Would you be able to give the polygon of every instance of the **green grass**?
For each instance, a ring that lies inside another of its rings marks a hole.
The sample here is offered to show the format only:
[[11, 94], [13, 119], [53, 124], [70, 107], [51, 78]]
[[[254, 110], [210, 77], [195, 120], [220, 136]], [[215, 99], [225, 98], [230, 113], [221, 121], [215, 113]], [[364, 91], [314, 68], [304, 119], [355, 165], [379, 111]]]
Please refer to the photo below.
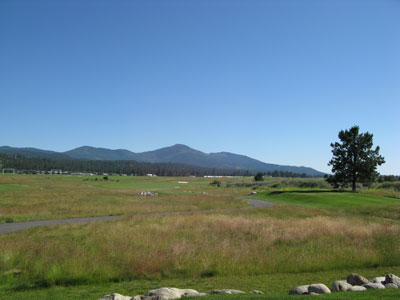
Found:
[[[0, 293], [1, 300], [18, 300], [22, 299], [39, 300], [96, 300], [103, 296], [94, 286], [87, 286], [86, 289], [76, 290], [68, 288], [55, 288], [48, 290], [38, 290], [34, 292], [15, 292], [11, 295], [6, 293], [3, 297]], [[340, 300], [396, 300], [400, 299], [400, 294], [397, 288], [390, 290], [368, 291], [359, 293], [357, 292], [337, 293], [326, 295], [319, 295], [317, 299]], [[252, 299], [267, 300], [289, 300], [310, 299], [314, 299], [313, 296], [299, 296], [276, 294], [260, 295], [247, 294], [243, 295], [212, 295], [200, 298], [203, 300], [248, 300]], [[105, 292], [102, 294], [109, 293], [110, 292]], [[191, 299], [198, 299], [196, 298], [188, 298]], [[92, 296], [96, 294], [99, 296]]]
[[[370, 278], [384, 275], [388, 273], [400, 274], [400, 267], [388, 267], [384, 268], [377, 268], [342, 270], [335, 270], [327, 272], [314, 272], [308, 273], [282, 274], [250, 276], [234, 276], [199, 278], [157, 279], [145, 280], [147, 279], [140, 279], [115, 283], [110, 282], [106, 283], [74, 286], [56, 286], [48, 288], [29, 288], [29, 286], [19, 287], [6, 283], [0, 286], [0, 300], [18, 300], [22, 299], [41, 300], [45, 299], [58, 300], [95, 300], [106, 294], [113, 292], [131, 296], [143, 294], [152, 289], [163, 287], [192, 288], [202, 292], [208, 293], [215, 289], [229, 288], [238, 289], [247, 292], [254, 290], [260, 290], [264, 292], [264, 295], [254, 295], [250, 294], [242, 295], [221, 295], [209, 296], [200, 299], [231, 300], [264, 299], [276, 300], [309, 299], [309, 296], [291, 296], [287, 295], [289, 290], [299, 285], [315, 283], [324, 283], [330, 288], [333, 281], [340, 279], [346, 278], [349, 273], [356, 272]], [[370, 299], [374, 300], [387, 299], [400, 299], [400, 289], [389, 290], [368, 291], [360, 293], [334, 293], [329, 295], [319, 296], [324, 299], [333, 299], [337, 300], [352, 299], [360, 300]]]
[[[48, 289], [41, 289], [33, 291], [15, 292], [11, 294], [7, 291], [2, 295], [0, 290], [0, 300], [18, 300], [22, 299], [39, 300], [96, 300], [105, 295], [110, 293], [110, 290], [106, 290], [95, 286], [84, 286], [86, 287], [74, 288], [59, 287]], [[396, 300], [400, 299], [400, 294], [399, 289], [393, 289], [389, 290], [385, 290], [360, 292], [334, 293], [326, 295], [319, 295], [317, 299], [342, 300]], [[298, 296], [279, 294], [272, 294], [260, 295], [247, 294], [243, 295], [212, 295], [200, 298], [203, 300], [248, 300], [252, 299], [267, 300], [288, 300], [311, 299], [315, 297], [302, 295]], [[103, 290], [103, 292], [99, 292], [99, 290]]]
[[358, 207], [374, 207], [379, 206], [400, 205], [400, 199], [393, 198], [362, 193], [340, 192], [336, 192], [320, 190], [288, 190], [284, 191], [266, 191], [253, 196], [253, 198], [287, 205], [293, 205], [317, 208], [335, 208]]
[[21, 190], [32, 189], [33, 187], [26, 186], [15, 184], [0, 184], [0, 192], [8, 191]]

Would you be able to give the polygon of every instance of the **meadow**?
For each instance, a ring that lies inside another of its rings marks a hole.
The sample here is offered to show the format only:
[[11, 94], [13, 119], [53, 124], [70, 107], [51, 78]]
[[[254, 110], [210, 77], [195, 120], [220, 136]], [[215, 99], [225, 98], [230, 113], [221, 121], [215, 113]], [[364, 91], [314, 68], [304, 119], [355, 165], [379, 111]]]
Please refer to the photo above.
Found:
[[[203, 178], [185, 178], [183, 183], [179, 183], [183, 178], [167, 177], [141, 177], [109, 176], [107, 181], [103, 180], [103, 176], [74, 176], [52, 175], [0, 175], [0, 223], [40, 220], [115, 215], [126, 215], [139, 213], [175, 211], [188, 211], [243, 207], [248, 204], [235, 200], [238, 191], [232, 190], [229, 196], [216, 192], [209, 184], [210, 180]], [[143, 191], [157, 192], [159, 196], [151, 198], [137, 195]]]
[[[400, 274], [400, 195], [392, 191], [365, 190], [360, 193], [336, 192], [328, 190], [321, 179], [296, 180], [288, 185], [285, 179], [269, 178], [261, 184], [255, 185], [250, 178], [222, 178], [220, 187], [211, 184], [213, 178], [111, 177], [109, 181], [95, 181], [93, 177], [30, 175], [2, 175], [0, 179], [0, 196], [0, 206], [3, 219], [11, 217], [16, 220], [27, 220], [76, 216], [105, 215], [116, 212], [126, 217], [112, 221], [34, 228], [0, 236], [0, 299], [94, 299], [111, 292], [133, 295], [163, 286], [197, 289], [206, 292], [219, 288], [234, 288], [248, 291], [255, 289], [264, 291], [266, 295], [229, 296], [229, 299], [293, 299], [287, 293], [293, 286], [318, 282], [330, 285], [333, 280], [344, 278], [351, 272], [358, 272], [370, 278], [390, 273]], [[245, 199], [251, 197], [275, 203], [272, 208], [220, 211], [193, 215], [131, 216], [138, 212], [177, 211], [247, 207]], [[387, 299], [400, 298], [400, 291], [368, 291], [368, 299]], [[140, 198], [136, 193], [145, 190], [156, 191], [160, 196]], [[322, 296], [327, 299], [350, 299], [346, 293]], [[351, 299], [364, 299], [366, 294], [351, 295]], [[209, 299], [225, 299], [227, 296], [210, 296]], [[247, 195], [252, 191], [259, 191], [254, 195]]]

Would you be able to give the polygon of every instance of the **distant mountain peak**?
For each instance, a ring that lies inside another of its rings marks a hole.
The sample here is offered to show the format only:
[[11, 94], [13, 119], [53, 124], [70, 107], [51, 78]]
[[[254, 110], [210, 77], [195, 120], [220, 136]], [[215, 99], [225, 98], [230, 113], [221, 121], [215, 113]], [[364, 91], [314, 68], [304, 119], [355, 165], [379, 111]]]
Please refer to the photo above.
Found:
[[194, 149], [186, 145], [182, 144], [176, 144], [174, 145], [166, 148], [184, 149], [187, 149], [194, 150]]
[[109, 149], [100, 147], [96, 147], [85, 145], [83, 146], [81, 146], [73, 149], [73, 150], [80, 149], [102, 149], [111, 150]]

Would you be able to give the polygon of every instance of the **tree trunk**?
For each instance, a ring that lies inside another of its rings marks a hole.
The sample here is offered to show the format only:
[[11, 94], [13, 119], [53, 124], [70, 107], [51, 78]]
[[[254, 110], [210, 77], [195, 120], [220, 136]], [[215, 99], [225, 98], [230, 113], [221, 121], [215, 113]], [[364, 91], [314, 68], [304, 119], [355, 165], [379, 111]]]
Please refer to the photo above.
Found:
[[352, 192], [356, 192], [356, 180], [357, 179], [353, 178], [352, 185]]

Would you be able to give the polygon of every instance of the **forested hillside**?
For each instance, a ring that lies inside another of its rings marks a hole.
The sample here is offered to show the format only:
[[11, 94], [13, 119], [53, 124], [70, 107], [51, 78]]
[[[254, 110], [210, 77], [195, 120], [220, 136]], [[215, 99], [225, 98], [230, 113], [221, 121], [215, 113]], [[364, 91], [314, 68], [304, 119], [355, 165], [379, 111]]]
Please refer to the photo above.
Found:
[[[53, 159], [38, 157], [28, 157], [15, 155], [11, 157], [0, 153], [0, 167], [5, 168], [14, 168], [19, 171], [27, 172], [44, 171], [50, 171], [56, 169], [62, 170], [64, 172], [79, 172], [102, 173], [112, 173], [119, 174], [136, 175], [140, 176], [148, 174], [154, 174], [160, 176], [201, 176], [210, 175], [233, 176], [249, 176], [254, 175], [254, 172], [247, 170], [239, 170], [199, 167], [185, 164], [171, 163], [148, 163], [129, 160], [120, 160], [116, 161], [106, 160], [59, 159]], [[281, 177], [306, 177], [306, 174], [298, 174], [290, 172], [281, 171], [265, 172], [266, 175]]]

